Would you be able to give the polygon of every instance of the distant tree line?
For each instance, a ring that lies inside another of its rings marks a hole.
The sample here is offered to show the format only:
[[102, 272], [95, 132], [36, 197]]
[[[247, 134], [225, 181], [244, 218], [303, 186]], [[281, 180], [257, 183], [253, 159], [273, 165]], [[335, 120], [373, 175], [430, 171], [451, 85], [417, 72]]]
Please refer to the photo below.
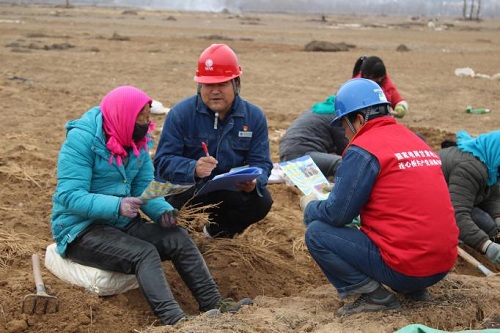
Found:
[[[481, 7], [481, 0], [470, 0], [470, 4], [468, 5], [468, 1], [464, 0], [463, 5], [463, 18], [466, 20], [471, 20], [476, 19], [474, 20], [479, 20], [479, 18]], [[474, 14], [474, 9], [475, 11], [475, 17]], [[469, 11], [467, 7], [469, 6]]]
[[[337, 14], [347, 13], [379, 15], [428, 15], [461, 16], [465, 20], [481, 20], [481, 15], [489, 17], [500, 17], [500, 0], [415, 0], [411, 1], [401, 0], [339, 0], [335, 1], [327, 0], [254, 0], [250, 1], [240, 0], [211, 0], [197, 1], [175, 0], [59, 0], [17, 0], [18, 3], [29, 3], [33, 2], [48, 3], [59, 3], [63, 6], [70, 8], [77, 4], [84, 5], [103, 6], [120, 4], [124, 6], [148, 6], [154, 8], [165, 8], [187, 10], [195, 10], [214, 9], [219, 7], [240, 12], [287, 12]], [[0, 0], [0, 2], [16, 2], [7, 0]]]

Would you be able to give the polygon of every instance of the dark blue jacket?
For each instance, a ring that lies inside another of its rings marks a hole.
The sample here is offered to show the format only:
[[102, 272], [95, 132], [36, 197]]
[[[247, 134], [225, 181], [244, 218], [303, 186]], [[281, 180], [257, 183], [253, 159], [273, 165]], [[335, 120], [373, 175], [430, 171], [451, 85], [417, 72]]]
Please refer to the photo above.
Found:
[[[190, 184], [197, 183], [197, 188], [204, 182], [219, 174], [227, 172], [232, 168], [246, 165], [263, 168], [263, 174], [257, 178], [257, 191], [266, 186], [273, 166], [270, 154], [267, 121], [261, 109], [237, 96], [230, 111], [223, 121], [215, 118], [215, 113], [207, 108], [199, 95], [194, 95], [176, 104], [169, 112], [164, 123], [154, 160], [156, 178], [179, 184]], [[195, 177], [196, 160], [205, 155], [201, 142], [206, 142], [210, 155], [217, 159], [218, 163], [211, 175], [202, 180]]]

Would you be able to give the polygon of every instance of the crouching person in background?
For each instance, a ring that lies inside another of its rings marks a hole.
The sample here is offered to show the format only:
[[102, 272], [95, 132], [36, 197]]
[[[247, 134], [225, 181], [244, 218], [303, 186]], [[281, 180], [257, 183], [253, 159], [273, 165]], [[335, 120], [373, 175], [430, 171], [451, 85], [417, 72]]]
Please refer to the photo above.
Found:
[[387, 73], [385, 65], [382, 59], [376, 56], [361, 56], [356, 62], [353, 69], [352, 78], [364, 78], [372, 80], [380, 86], [390, 104], [390, 108], [389, 110], [390, 114], [397, 118], [403, 118], [407, 113], [409, 108], [408, 103], [400, 94], [394, 83], [388, 73]]
[[[383, 286], [387, 286], [411, 300], [424, 301], [430, 298], [427, 288], [443, 279], [454, 264], [457, 257], [458, 230], [439, 158], [425, 142], [390, 116], [387, 100], [379, 86], [371, 80], [358, 78], [349, 80], [339, 88], [335, 102], [336, 117], [331, 125], [343, 127], [350, 142], [343, 155], [343, 159], [335, 177], [335, 186], [325, 201], [319, 201], [309, 195], [301, 199], [301, 206], [304, 210], [304, 222], [307, 227], [305, 238], [309, 252], [342, 298], [359, 296], [354, 302], [346, 304], [337, 311], [342, 316], [371, 311], [400, 309], [400, 303], [395, 294]], [[361, 229], [347, 227], [359, 214], [361, 219]]]
[[477, 251], [485, 255], [493, 264], [500, 264], [500, 140], [500, 130], [482, 134], [474, 138], [464, 131], [458, 132], [456, 145], [437, 151], [442, 161], [442, 169], [448, 185], [452, 203], [454, 208], [456, 221], [460, 231], [459, 239]]
[[341, 156], [348, 142], [342, 127], [334, 127], [330, 125], [334, 118], [334, 103], [335, 95], [331, 95], [323, 102], [316, 103], [309, 109], [305, 111], [294, 120], [281, 139], [279, 143], [279, 154], [280, 162], [289, 161], [308, 154], [326, 178], [333, 180], [335, 173], [341, 162]]

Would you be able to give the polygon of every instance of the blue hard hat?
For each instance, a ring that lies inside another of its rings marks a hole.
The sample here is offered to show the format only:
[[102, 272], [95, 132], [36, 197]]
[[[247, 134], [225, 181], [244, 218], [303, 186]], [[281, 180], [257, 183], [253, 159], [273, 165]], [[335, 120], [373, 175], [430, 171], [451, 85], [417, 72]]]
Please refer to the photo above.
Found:
[[371, 80], [362, 78], [355, 78], [347, 81], [340, 87], [336, 95], [335, 104], [334, 119], [331, 123], [332, 126], [340, 126], [340, 119], [347, 114], [372, 106], [379, 105], [388, 105], [390, 104], [380, 86], [375, 82]]

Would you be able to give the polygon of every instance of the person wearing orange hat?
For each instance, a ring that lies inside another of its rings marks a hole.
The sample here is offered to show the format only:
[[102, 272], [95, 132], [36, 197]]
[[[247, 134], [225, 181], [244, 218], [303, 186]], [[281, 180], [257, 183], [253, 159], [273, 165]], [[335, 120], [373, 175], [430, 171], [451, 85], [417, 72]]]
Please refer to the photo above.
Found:
[[[218, 205], [208, 210], [211, 222], [202, 229], [207, 237], [231, 238], [241, 233], [251, 225], [263, 219], [269, 212], [273, 203], [272, 197], [267, 188], [268, 178], [273, 167], [271, 158], [266, 116], [259, 107], [243, 99], [240, 95], [242, 71], [235, 53], [227, 44], [212, 44], [201, 53], [194, 80], [198, 85], [196, 94], [181, 101], [172, 108], [165, 119], [154, 161], [156, 178], [179, 184], [195, 184], [192, 189], [182, 193], [165, 197], [173, 207], [180, 209], [184, 204], [195, 205]], [[237, 184], [238, 191], [220, 190], [201, 195], [194, 195], [201, 187], [216, 176], [242, 166], [256, 167], [262, 169], [262, 174], [252, 181]]]

